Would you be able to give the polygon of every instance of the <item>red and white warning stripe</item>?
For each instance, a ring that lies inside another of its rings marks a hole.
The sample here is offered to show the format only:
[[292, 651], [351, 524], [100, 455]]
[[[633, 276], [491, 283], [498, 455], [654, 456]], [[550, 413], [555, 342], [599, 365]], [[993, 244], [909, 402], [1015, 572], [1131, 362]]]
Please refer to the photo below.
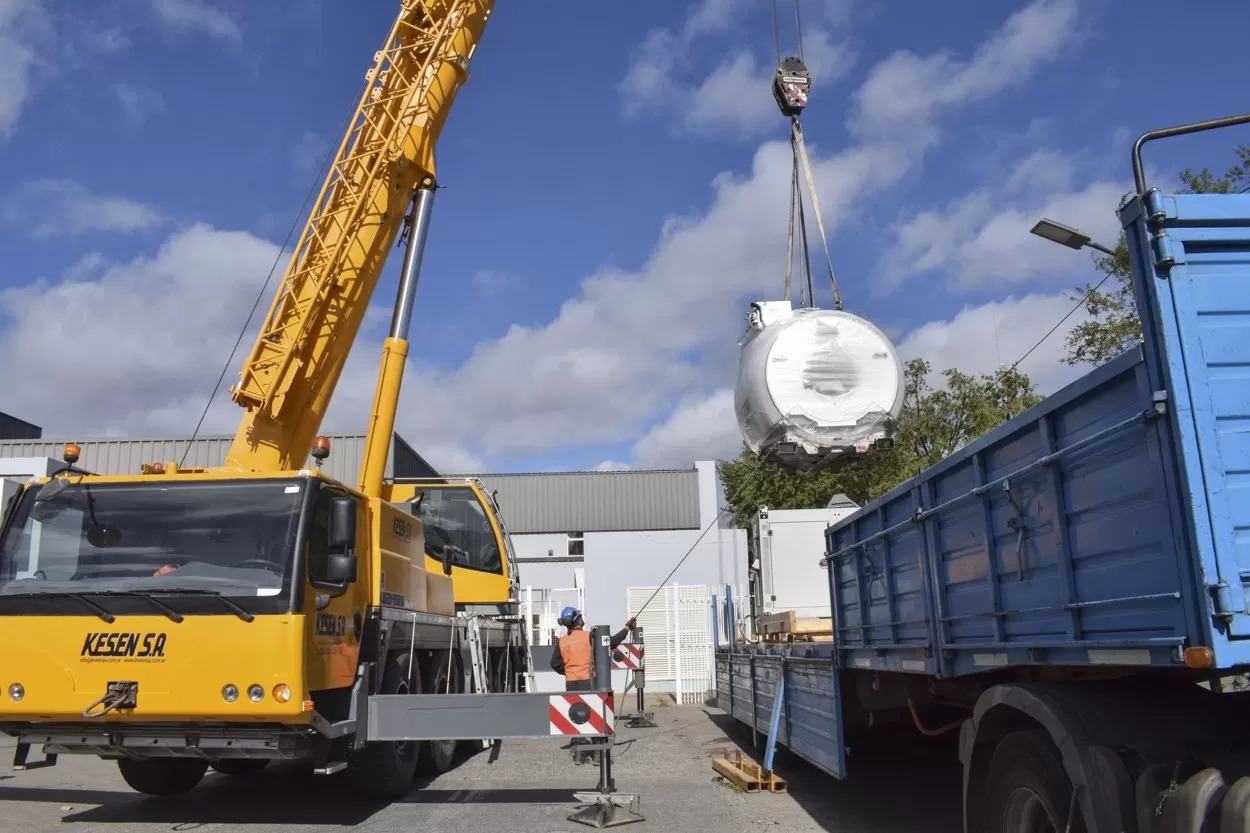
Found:
[[550, 735], [605, 735], [614, 733], [614, 712], [613, 695], [593, 692], [551, 695], [549, 709]]
[[630, 643], [622, 643], [612, 650], [612, 669], [617, 670], [638, 670], [644, 667], [644, 646]]

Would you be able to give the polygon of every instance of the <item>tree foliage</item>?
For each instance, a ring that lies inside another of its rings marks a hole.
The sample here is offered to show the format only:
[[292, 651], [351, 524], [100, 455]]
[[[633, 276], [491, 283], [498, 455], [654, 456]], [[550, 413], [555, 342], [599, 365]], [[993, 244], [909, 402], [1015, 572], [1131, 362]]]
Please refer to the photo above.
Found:
[[[1084, 297], [1084, 307], [1090, 319], [1074, 327], [1067, 336], [1063, 361], [1071, 365], [1099, 365], [1113, 358], [1139, 341], [1142, 335], [1131, 279], [1131, 271], [1126, 236], [1122, 231], [1113, 255], [1100, 254], [1094, 257], [1094, 266], [1106, 276], [1099, 283], [1110, 288], [1104, 289], [1097, 285], [1089, 285], [1071, 296], [1074, 301]], [[1242, 191], [1250, 184], [1250, 144], [1235, 149], [1240, 162], [1228, 168], [1222, 176], [1215, 176], [1207, 167], [1198, 172], [1186, 167], [1179, 176], [1184, 186], [1179, 193], [1230, 193]], [[1121, 206], [1132, 197], [1127, 193]]]
[[862, 467], [835, 472], [793, 473], [762, 459], [745, 447], [734, 461], [721, 461], [720, 474], [736, 525], [749, 529], [751, 515], [761, 506], [777, 509], [817, 508], [825, 506], [833, 495], [842, 493], [862, 506], [1040, 401], [1027, 376], [1013, 368], [997, 374], [973, 376], [952, 368], [943, 371], [944, 387], [930, 386], [931, 364], [916, 358], [905, 365], [904, 406], [898, 422], [894, 448], [869, 451]]

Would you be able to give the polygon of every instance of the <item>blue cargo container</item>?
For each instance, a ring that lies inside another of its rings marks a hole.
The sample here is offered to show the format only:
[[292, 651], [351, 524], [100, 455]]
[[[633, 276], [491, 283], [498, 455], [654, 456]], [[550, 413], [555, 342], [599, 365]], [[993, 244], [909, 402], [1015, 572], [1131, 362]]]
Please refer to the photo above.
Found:
[[717, 651], [718, 698], [735, 717], [836, 777], [847, 777], [846, 730], [876, 712], [902, 708], [920, 729], [942, 724], [959, 728], [967, 831], [1037, 830], [1146, 831], [1250, 830], [1250, 693], [1228, 691], [1227, 677], [1250, 667], [1250, 195], [1166, 195], [1145, 186], [1139, 150], [1150, 139], [1249, 121], [1246, 116], [1146, 134], [1133, 149], [1138, 194], [1119, 212], [1129, 243], [1143, 342], [826, 530], [826, 557], [835, 627], [833, 645], [737, 646]]

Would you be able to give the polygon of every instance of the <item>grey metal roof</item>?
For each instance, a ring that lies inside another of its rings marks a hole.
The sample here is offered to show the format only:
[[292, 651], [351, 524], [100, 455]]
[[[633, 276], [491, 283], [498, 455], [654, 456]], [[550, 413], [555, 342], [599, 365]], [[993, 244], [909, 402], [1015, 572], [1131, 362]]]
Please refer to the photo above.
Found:
[[[80, 468], [102, 475], [137, 474], [145, 463], [181, 461], [186, 453], [186, 467], [215, 467], [223, 464], [234, 435], [208, 435], [198, 437], [188, 446], [188, 438], [136, 438], [108, 437], [76, 439], [0, 440], [0, 457], [47, 457], [60, 460], [65, 442], [75, 442], [81, 447]], [[365, 441], [364, 434], [328, 434], [331, 444], [331, 453], [322, 469], [332, 477], [350, 485], [357, 482]], [[437, 476], [437, 472], [399, 436], [395, 434], [384, 476], [419, 477]]]
[[[488, 490], [496, 490], [502, 516], [510, 532], [518, 534], [691, 529], [700, 529], [699, 481], [696, 468], [676, 470], [642, 470], [454, 475], [477, 477]], [[234, 435], [198, 436], [187, 452], [187, 438], [133, 438], [113, 437], [0, 441], [0, 457], [48, 457], [59, 460], [67, 440], [81, 446], [80, 467], [99, 474], [138, 474], [144, 463], [181, 461], [185, 451], [187, 467], [214, 467], [222, 464]], [[356, 483], [365, 443], [364, 434], [330, 434], [332, 449], [324, 469], [332, 477], [347, 483]], [[428, 478], [441, 476], [404, 440], [395, 434], [385, 474], [388, 479]]]
[[552, 533], [692, 529], [700, 529], [699, 483], [697, 469], [678, 470], [643, 470], [459, 475], [477, 477], [487, 490], [496, 490], [500, 511], [511, 533]]

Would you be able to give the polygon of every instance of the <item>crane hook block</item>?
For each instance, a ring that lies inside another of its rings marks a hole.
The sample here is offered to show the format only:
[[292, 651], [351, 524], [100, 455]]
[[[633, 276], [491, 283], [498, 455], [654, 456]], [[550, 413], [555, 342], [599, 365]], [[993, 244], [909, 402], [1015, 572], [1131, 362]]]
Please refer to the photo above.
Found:
[[773, 84], [773, 94], [783, 114], [789, 117], [797, 117], [807, 105], [810, 88], [810, 73], [802, 61], [795, 57], [788, 57], [779, 65]]

